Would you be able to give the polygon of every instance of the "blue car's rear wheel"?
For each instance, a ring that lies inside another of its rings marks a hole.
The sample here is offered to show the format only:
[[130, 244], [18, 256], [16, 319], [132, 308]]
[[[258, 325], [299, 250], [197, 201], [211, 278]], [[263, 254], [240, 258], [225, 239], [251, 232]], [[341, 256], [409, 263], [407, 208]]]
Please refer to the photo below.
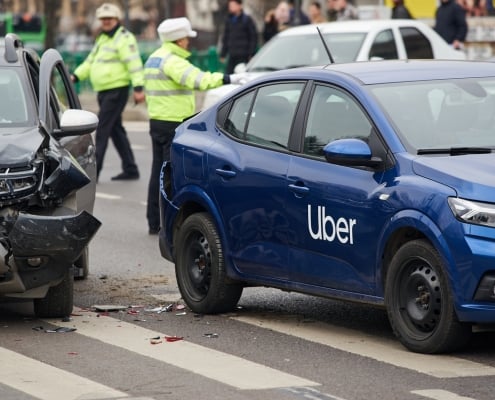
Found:
[[175, 241], [176, 249], [176, 278], [183, 299], [193, 312], [200, 313], [218, 313], [230, 311], [235, 307], [240, 298], [243, 288], [241, 284], [229, 280], [226, 274], [223, 252], [219, 235], [215, 225], [207, 213], [197, 213], [187, 218], [181, 226]]
[[425, 240], [414, 240], [403, 245], [393, 257], [387, 274], [385, 292], [385, 301], [390, 322], [395, 334], [404, 346], [414, 352], [427, 353], [441, 353], [455, 350], [465, 345], [471, 334], [471, 326], [458, 321], [454, 308], [453, 300], [445, 273], [441, 257], [431, 244]]

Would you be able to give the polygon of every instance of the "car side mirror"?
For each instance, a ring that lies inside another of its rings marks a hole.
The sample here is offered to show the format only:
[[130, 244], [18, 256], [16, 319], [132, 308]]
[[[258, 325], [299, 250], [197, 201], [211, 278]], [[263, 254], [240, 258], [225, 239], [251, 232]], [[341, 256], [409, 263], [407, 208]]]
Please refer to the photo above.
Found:
[[351, 138], [349, 139], [341, 139], [333, 141], [326, 145], [323, 150], [326, 160], [330, 163], [347, 166], [363, 166], [375, 168], [383, 164], [383, 160], [379, 157], [373, 157], [371, 149], [364, 140]]
[[85, 110], [75, 109], [69, 109], [63, 112], [60, 123], [60, 129], [55, 132], [56, 137], [76, 136], [81, 135], [92, 133], [97, 128], [98, 122], [98, 117], [93, 113]]

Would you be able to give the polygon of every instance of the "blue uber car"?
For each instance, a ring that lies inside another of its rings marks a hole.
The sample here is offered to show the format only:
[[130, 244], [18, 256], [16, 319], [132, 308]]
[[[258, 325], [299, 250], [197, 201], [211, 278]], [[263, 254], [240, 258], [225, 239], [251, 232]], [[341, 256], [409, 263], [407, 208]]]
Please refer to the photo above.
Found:
[[266, 75], [236, 90], [216, 105], [184, 122], [177, 130], [169, 163], [163, 165], [161, 180], [161, 213], [160, 250], [164, 258], [175, 262], [177, 282], [185, 303], [196, 313], [227, 312], [235, 307], [244, 287], [258, 285], [386, 307], [394, 333], [405, 347], [415, 352], [436, 353], [453, 351], [468, 343], [474, 325], [495, 323], [495, 70], [491, 62], [409, 60], [366, 62], [289, 70]]

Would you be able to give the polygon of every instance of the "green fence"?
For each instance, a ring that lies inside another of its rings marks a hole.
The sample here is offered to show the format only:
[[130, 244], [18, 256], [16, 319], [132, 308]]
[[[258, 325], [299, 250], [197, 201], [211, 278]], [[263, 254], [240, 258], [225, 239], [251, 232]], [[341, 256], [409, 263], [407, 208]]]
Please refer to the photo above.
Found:
[[[191, 56], [189, 59], [194, 65], [205, 71], [216, 72], [224, 72], [225, 68], [225, 64], [220, 61], [216, 48], [217, 47], [212, 46], [205, 50], [199, 51], [195, 49], [191, 49]], [[77, 66], [83, 62], [88, 53], [86, 52], [62, 52], [61, 54], [70, 72], [73, 72]], [[86, 80], [81, 82], [76, 83], [76, 91], [79, 93], [86, 90], [91, 90], [90, 81]], [[141, 55], [144, 63], [154, 49], [155, 48], [145, 49], [146, 50], [141, 49]]]

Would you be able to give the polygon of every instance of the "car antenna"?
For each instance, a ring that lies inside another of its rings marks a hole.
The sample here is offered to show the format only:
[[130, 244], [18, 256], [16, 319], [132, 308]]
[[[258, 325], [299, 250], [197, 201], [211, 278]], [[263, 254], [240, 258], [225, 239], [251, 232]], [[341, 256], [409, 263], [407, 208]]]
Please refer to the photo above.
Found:
[[330, 63], [335, 63], [335, 62], [327, 45], [324, 39], [319, 27], [316, 27], [316, 28], [321, 39], [328, 56], [330, 60]]

